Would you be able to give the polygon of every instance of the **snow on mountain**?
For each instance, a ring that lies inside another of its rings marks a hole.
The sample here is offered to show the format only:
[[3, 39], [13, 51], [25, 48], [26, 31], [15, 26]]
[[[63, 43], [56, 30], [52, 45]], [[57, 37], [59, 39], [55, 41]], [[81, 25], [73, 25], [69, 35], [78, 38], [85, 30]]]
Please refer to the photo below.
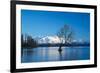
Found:
[[74, 43], [78, 41], [76, 40], [71, 41]]
[[38, 43], [60, 43], [60, 39], [56, 36], [47, 36], [45, 37], [44, 37], [38, 40]]
[[[61, 39], [57, 36], [47, 36], [40, 38], [41, 37], [35, 38], [37, 42], [38, 40], [38, 43], [42, 44], [40, 43], [44, 43], [52, 43], [50, 44], [56, 43], [54, 44], [59, 43], [64, 43], [66, 41], [64, 39], [60, 40]], [[80, 39], [81, 40], [77, 40], [73, 39], [72, 43], [84, 43], [84, 41]], [[70, 43], [70, 42], [69, 41], [69, 43]]]

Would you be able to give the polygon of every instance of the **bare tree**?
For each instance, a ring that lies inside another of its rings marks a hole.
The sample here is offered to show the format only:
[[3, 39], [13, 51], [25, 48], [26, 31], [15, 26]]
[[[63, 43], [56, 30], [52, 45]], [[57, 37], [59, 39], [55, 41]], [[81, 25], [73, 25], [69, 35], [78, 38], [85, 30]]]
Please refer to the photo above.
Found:
[[62, 44], [61, 46], [62, 43], [67, 44], [72, 42], [74, 34], [73, 36], [73, 32], [70, 26], [65, 24], [58, 32], [57, 35], [59, 38], [61, 42], [59, 50], [60, 52], [61, 50]]
[[73, 32], [71, 28], [72, 27], [67, 26], [69, 25], [64, 25], [59, 31], [57, 34], [57, 35], [60, 39], [61, 43], [67, 44], [68, 43], [72, 42], [73, 36]]

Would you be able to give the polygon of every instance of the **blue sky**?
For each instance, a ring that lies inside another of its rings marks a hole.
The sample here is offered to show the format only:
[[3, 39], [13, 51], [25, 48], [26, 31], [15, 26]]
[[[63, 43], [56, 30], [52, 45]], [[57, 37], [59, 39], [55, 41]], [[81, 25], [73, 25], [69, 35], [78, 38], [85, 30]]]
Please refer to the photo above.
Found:
[[79, 39], [89, 40], [90, 38], [90, 14], [88, 13], [71, 12], [61, 12], [49, 11], [45, 11], [29, 10], [21, 10], [21, 16], [22, 32], [24, 34], [28, 34], [32, 36], [32, 37], [36, 37], [51, 36], [56, 35], [60, 28], [64, 26], [66, 24], [70, 26], [74, 32], [75, 34], [74, 38], [78, 40]]

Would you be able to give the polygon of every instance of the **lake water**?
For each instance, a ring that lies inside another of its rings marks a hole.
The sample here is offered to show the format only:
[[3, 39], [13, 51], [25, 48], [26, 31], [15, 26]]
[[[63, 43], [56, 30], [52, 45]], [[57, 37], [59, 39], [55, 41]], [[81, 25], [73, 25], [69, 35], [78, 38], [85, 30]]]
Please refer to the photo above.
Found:
[[40, 62], [55, 61], [64, 61], [79, 60], [86, 60], [90, 59], [90, 48], [88, 47], [62, 47], [62, 52], [60, 52], [58, 51], [59, 47], [37, 47], [39, 48], [27, 49], [23, 49], [21, 52], [21, 61], [22, 63], [35, 62]]

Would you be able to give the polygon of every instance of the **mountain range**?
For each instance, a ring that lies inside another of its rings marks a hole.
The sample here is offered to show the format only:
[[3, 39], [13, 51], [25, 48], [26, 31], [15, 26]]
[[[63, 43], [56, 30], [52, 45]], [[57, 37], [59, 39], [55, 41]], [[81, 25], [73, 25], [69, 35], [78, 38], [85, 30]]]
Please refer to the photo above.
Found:
[[[42, 44], [40, 43], [53, 43], [51, 44], [56, 43], [54, 44], [58, 43], [61, 43], [60, 38], [57, 36], [47, 36], [40, 38], [36, 38], [37, 42], [38, 40], [38, 43]], [[71, 42], [76, 43], [84, 43], [86, 41], [82, 40], [74, 40]], [[63, 38], [62, 42], [64, 43], [65, 40]]]

